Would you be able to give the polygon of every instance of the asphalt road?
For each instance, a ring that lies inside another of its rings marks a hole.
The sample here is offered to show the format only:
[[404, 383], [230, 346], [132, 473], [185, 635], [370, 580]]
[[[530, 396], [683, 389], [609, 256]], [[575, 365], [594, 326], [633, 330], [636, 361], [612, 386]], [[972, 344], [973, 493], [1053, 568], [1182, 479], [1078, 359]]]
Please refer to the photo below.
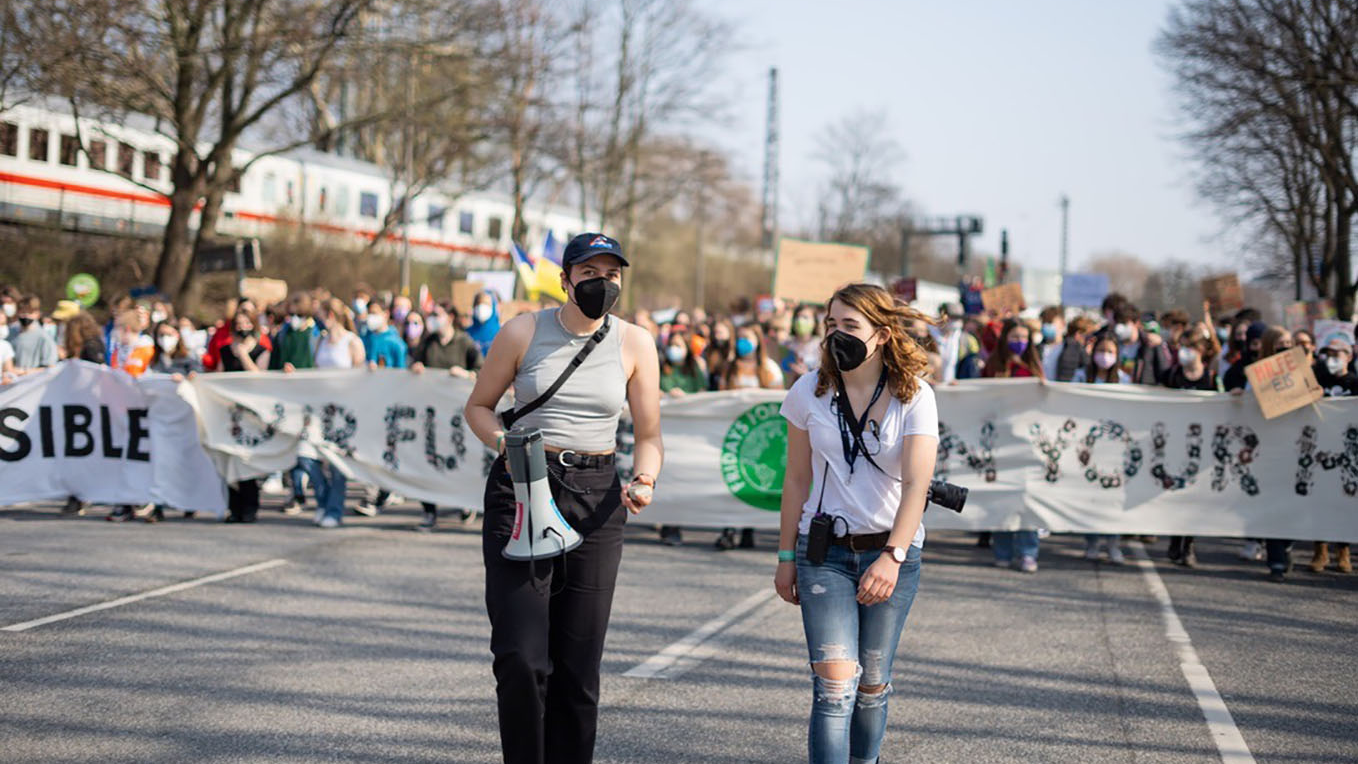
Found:
[[[92, 516], [63, 519], [55, 507], [0, 508], [0, 628], [272, 559], [286, 564], [16, 632], [0, 631], [0, 762], [493, 762], [499, 759], [477, 527], [449, 521], [435, 534], [412, 533], [419, 507], [407, 506], [327, 532], [267, 508], [256, 526], [227, 526], [205, 519], [114, 525]], [[1207, 762], [1222, 761], [1141, 569], [1085, 562], [1076, 538], [1047, 539], [1036, 576], [994, 568], [971, 536], [939, 532], [928, 539], [920, 592], [901, 643], [883, 762]], [[598, 762], [793, 762], [803, 760], [810, 685], [798, 611], [773, 597], [751, 603], [751, 596], [771, 588], [773, 535], [760, 536], [761, 549], [715, 552], [711, 533], [690, 532], [684, 547], [660, 546], [651, 527], [635, 522], [629, 532], [605, 658]], [[1298, 570], [1284, 585], [1266, 582], [1261, 565], [1237, 561], [1235, 541], [1201, 542], [1199, 568], [1188, 572], [1163, 563], [1163, 540], [1150, 551], [1193, 645], [1257, 762], [1358, 762], [1358, 623], [1358, 576]], [[664, 678], [637, 679], [624, 673], [743, 602], [743, 611]]]

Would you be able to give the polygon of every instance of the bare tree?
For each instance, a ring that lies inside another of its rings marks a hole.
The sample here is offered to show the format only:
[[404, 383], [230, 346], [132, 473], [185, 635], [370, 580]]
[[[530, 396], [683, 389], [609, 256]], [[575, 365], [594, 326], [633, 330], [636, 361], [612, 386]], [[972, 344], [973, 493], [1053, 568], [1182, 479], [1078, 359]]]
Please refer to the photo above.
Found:
[[1151, 267], [1134, 254], [1116, 251], [1095, 253], [1082, 270], [1093, 273], [1101, 273], [1108, 276], [1111, 291], [1121, 294], [1133, 303], [1139, 303], [1146, 294], [1146, 283], [1152, 271]]
[[898, 222], [904, 210], [901, 190], [894, 177], [899, 171], [904, 155], [898, 143], [890, 136], [886, 111], [856, 111], [825, 126], [817, 136], [813, 159], [825, 169], [818, 206], [819, 237], [840, 242], [861, 240], [867, 232], [887, 220]]
[[1358, 6], [1345, 0], [1188, 0], [1172, 11], [1157, 48], [1174, 75], [1181, 98], [1181, 109], [1194, 128], [1185, 138], [1199, 165], [1203, 196], [1219, 205], [1234, 223], [1248, 221], [1281, 245], [1282, 255], [1273, 271], [1309, 278], [1318, 291], [1332, 296], [1342, 315], [1352, 315], [1357, 287], [1351, 263], [1351, 226], [1358, 209], [1358, 174], [1353, 159], [1358, 121]]

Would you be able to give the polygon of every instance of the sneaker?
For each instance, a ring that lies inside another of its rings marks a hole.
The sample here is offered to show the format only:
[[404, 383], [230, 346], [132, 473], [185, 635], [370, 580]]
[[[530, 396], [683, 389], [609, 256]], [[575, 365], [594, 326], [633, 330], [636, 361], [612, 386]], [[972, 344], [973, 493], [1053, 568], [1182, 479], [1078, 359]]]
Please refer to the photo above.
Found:
[[1115, 544], [1109, 548], [1109, 560], [1112, 565], [1121, 565], [1125, 563], [1125, 557], [1120, 547]]
[[755, 548], [755, 541], [754, 530], [751, 528], [744, 528], [741, 532], [739, 547], [743, 549], [751, 549]]
[[340, 526], [340, 521], [333, 517], [328, 516], [323, 518], [319, 524], [319, 527], [327, 529], [332, 529]]
[[437, 511], [430, 512], [425, 511], [423, 518], [417, 526], [417, 531], [427, 532], [431, 531], [436, 527], [437, 521]]
[[1037, 561], [1034, 557], [1024, 556], [1019, 563], [1019, 571], [1026, 573], [1036, 573], [1038, 569], [1038, 565]]
[[1286, 581], [1286, 572], [1282, 569], [1270, 569], [1268, 575], [1268, 579], [1273, 582], [1280, 583]]
[[367, 500], [363, 500], [355, 506], [355, 513], [369, 517], [375, 517], [379, 512], [378, 507], [373, 503]]
[[320, 525], [325, 516], [324, 508], [318, 506], [315, 511], [313, 519], [313, 524]]
[[68, 515], [83, 516], [87, 505], [86, 503], [73, 496], [67, 499], [67, 501], [62, 510], [62, 515]]
[[155, 503], [146, 503], [146, 504], [133, 508], [132, 513], [135, 518], [140, 519], [144, 519], [152, 514], [156, 507]]
[[735, 528], [728, 528], [723, 530], [714, 543], [714, 547], [720, 551], [724, 551], [734, 549], [736, 545]]
[[106, 521], [113, 522], [125, 522], [133, 518], [133, 511], [132, 507], [124, 505], [120, 505], [113, 510], [109, 515], [105, 517]]
[[669, 546], [681, 546], [683, 541], [681, 529], [677, 526], [661, 526], [659, 533], [659, 537], [662, 544]]
[[196, 511], [188, 510], [190, 511], [184, 511], [182, 515], [182, 519], [187, 520], [193, 520], [196, 515]]
[[1191, 550], [1183, 555], [1177, 562], [1180, 565], [1186, 568], [1197, 568], [1197, 562], [1195, 553]]
[[1239, 553], [1239, 558], [1243, 560], [1252, 561], [1257, 561], [1263, 559], [1263, 547], [1259, 542], [1253, 541], [1248, 541], [1243, 546]]
[[1098, 545], [1093, 545], [1095, 546], [1087, 547], [1084, 553], [1084, 559], [1087, 561], [1092, 561], [1097, 562], [1100, 558], [1100, 551]]
[[143, 520], [147, 523], [155, 523], [165, 520], [163, 510], [158, 504]]
[[477, 517], [477, 513], [475, 509], [462, 509], [460, 512], [460, 518], [463, 525], [468, 526], [472, 525], [475, 521]]
[[303, 500], [294, 496], [282, 505], [281, 510], [285, 515], [297, 515], [303, 513]]

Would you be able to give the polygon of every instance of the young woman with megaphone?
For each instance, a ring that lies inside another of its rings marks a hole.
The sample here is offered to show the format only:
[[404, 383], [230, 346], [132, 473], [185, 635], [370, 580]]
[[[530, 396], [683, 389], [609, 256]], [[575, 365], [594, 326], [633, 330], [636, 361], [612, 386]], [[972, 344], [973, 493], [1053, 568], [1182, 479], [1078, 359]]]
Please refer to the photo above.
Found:
[[[483, 554], [503, 757], [508, 763], [591, 762], [595, 742], [602, 652], [621, 554], [625, 512], [637, 513], [649, 504], [663, 460], [659, 407], [659, 365], [655, 344], [647, 332], [608, 313], [618, 300], [623, 269], [629, 265], [618, 242], [599, 233], [576, 235], [563, 250], [562, 284], [569, 301], [563, 307], [517, 316], [495, 338], [465, 409], [467, 423], [483, 443], [501, 453], [488, 475], [484, 499]], [[524, 540], [516, 510], [515, 485], [505, 458], [506, 438], [518, 449], [529, 443], [536, 452], [515, 451], [516, 469], [522, 472], [525, 459], [541, 460], [544, 448], [550, 490], [559, 514], [551, 512], [549, 526], [562, 520], [569, 524], [565, 538]], [[617, 429], [623, 405], [630, 407], [635, 438], [634, 476], [627, 486], [622, 485], [613, 460]], [[517, 408], [497, 415], [495, 408], [512, 384]]]
[[811, 764], [878, 761], [885, 728], [893, 656], [918, 586], [924, 530], [922, 524], [938, 447], [938, 418], [933, 390], [921, 377], [930, 370], [926, 353], [907, 333], [907, 322], [929, 320], [879, 287], [853, 283], [838, 290], [828, 302], [821, 368], [800, 378], [789, 391], [780, 411], [788, 422], [787, 456], [775, 587], [783, 600], [801, 607], [814, 687], [808, 746]]

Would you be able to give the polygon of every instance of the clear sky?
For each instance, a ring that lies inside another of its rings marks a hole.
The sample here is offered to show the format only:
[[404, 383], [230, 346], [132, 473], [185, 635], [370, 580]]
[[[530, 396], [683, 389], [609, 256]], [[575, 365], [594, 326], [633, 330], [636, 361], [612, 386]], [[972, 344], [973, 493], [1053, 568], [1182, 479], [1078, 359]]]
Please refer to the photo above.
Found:
[[998, 251], [999, 229], [1008, 228], [1013, 256], [1028, 266], [1055, 268], [1059, 259], [1061, 193], [1071, 198], [1070, 261], [1074, 271], [1092, 254], [1121, 249], [1154, 263], [1172, 258], [1221, 265], [1231, 260], [1217, 217], [1196, 200], [1181, 146], [1169, 78], [1151, 50], [1171, 4], [1160, 0], [954, 0], [950, 2], [914, 0], [709, 0], [709, 7], [735, 22], [745, 46], [730, 57], [728, 86], [737, 94], [731, 127], [714, 133], [757, 187], [761, 179], [767, 69], [779, 68], [781, 108], [781, 215], [784, 222], [811, 221], [819, 168], [811, 159], [815, 135], [826, 123], [859, 109], [885, 108], [905, 158], [897, 179], [908, 198], [927, 214], [977, 213], [984, 217], [987, 232], [973, 243], [977, 251]]

